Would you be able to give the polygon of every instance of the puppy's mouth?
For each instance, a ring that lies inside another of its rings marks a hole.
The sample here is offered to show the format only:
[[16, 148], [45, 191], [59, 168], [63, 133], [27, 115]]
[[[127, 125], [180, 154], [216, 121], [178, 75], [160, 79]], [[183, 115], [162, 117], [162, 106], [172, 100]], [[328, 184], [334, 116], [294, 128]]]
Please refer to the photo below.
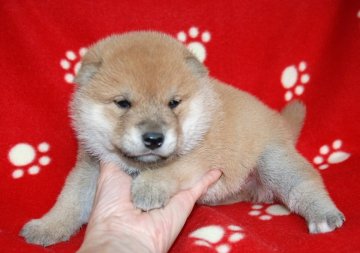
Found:
[[122, 150], [121, 148], [116, 147], [116, 150], [124, 157], [134, 162], [147, 163], [155, 163], [166, 160], [170, 157], [166, 156], [162, 156], [156, 153], [150, 151], [145, 153], [139, 154], [131, 154]]
[[165, 160], [168, 158], [166, 157], [161, 156], [154, 154], [145, 154], [143, 155], [133, 156], [132, 159], [134, 159], [138, 161], [148, 163], [157, 162], [161, 160]]

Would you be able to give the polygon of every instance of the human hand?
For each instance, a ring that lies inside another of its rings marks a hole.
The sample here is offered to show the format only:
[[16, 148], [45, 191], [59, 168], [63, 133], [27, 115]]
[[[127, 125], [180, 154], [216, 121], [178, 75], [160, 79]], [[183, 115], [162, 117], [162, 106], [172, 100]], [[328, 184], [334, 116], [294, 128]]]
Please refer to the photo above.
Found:
[[156, 209], [146, 212], [136, 209], [131, 201], [131, 195], [130, 190], [132, 178], [120, 169], [114, 165], [109, 164], [101, 166], [97, 189], [92, 213], [87, 228], [84, 241], [78, 253], [107, 252], [167, 252], [171, 246], [184, 225], [187, 218], [190, 214], [196, 201], [202, 194], [206, 192], [208, 187], [220, 177], [221, 173], [218, 169], [209, 172], [191, 189], [182, 191], [171, 198], [169, 202], [164, 208]]

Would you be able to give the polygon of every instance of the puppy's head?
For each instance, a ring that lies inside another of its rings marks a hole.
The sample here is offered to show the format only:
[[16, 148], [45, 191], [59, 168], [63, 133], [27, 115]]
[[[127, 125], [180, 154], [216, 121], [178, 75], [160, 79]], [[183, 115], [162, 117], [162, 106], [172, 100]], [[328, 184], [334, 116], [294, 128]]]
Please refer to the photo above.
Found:
[[216, 96], [207, 76], [207, 70], [181, 43], [166, 35], [154, 32], [135, 32], [117, 36], [112, 36], [99, 42], [92, 47], [84, 57], [82, 66], [76, 78], [78, 85], [72, 104], [72, 114], [75, 128], [81, 141], [89, 151], [97, 155], [102, 159], [109, 160], [119, 159], [127, 165], [139, 169], [171, 160], [192, 150], [202, 141], [211, 124], [211, 115], [217, 102]]

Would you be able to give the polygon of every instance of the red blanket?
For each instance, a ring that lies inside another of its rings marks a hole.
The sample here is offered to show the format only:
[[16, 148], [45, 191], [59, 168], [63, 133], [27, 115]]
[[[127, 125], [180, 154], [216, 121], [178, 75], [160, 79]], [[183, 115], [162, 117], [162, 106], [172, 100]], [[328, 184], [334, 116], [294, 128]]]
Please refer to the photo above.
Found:
[[303, 218], [290, 214], [278, 204], [269, 205], [245, 203], [217, 207], [197, 206], [170, 252], [360, 252], [360, 246], [359, 161], [360, 30], [360, 3], [356, 1], [329, 0], [317, 1], [254, 1], [250, 0], [234, 1], [110, 1], [9, 1], [0, 2], [0, 69], [1, 73], [0, 136], [0, 252], [74, 252], [83, 240], [84, 229], [67, 242], [46, 248], [27, 244], [17, 234], [28, 219], [42, 216], [54, 203], [67, 175], [75, 162], [77, 144], [68, 118], [68, 103], [75, 85], [72, 81], [86, 48], [97, 40], [110, 34], [136, 30], [149, 29], [163, 31], [176, 37], [189, 47], [208, 67], [212, 75], [226, 82], [252, 93], [274, 108], [279, 109], [294, 98], [301, 99], [307, 105], [308, 113], [303, 132], [298, 144], [299, 149], [322, 175], [332, 197], [347, 218], [344, 227], [331, 233], [310, 236]]

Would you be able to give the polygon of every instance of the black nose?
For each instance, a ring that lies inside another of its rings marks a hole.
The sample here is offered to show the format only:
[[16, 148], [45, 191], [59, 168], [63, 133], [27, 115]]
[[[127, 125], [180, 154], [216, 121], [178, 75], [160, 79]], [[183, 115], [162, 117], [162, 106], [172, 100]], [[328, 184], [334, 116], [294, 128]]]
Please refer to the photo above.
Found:
[[152, 132], [148, 132], [142, 135], [144, 145], [148, 148], [152, 150], [159, 148], [163, 143], [164, 139], [164, 135], [162, 133]]

